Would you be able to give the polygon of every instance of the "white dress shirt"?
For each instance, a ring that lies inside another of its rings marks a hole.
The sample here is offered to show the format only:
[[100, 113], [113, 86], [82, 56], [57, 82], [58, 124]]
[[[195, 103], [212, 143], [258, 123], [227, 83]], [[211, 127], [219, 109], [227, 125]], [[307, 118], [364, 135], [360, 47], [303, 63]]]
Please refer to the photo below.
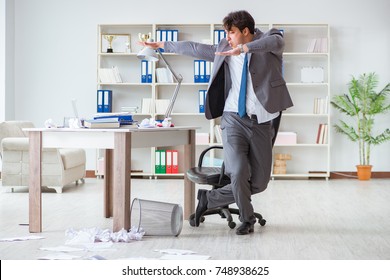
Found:
[[[233, 112], [238, 112], [238, 100], [240, 89], [242, 72], [245, 54], [245, 52], [237, 56], [231, 56], [227, 57], [227, 62], [229, 66], [231, 79], [232, 81], [232, 86], [229, 92], [228, 97], [225, 103], [224, 111]], [[272, 114], [266, 111], [255, 95], [253, 88], [252, 80], [248, 69], [247, 82], [246, 109], [248, 116], [255, 114], [257, 117], [258, 123], [266, 122], [275, 118], [279, 115], [279, 112]], [[248, 58], [248, 68], [250, 63], [251, 54], [247, 52]]]

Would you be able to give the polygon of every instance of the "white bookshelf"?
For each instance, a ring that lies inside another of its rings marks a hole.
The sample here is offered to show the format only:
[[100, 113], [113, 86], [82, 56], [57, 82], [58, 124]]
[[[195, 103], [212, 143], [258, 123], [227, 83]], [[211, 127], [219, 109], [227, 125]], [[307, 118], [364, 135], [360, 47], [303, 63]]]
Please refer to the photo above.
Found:
[[[296, 131], [298, 136], [298, 142], [294, 145], [277, 145], [273, 148], [275, 153], [290, 153], [293, 157], [287, 164], [287, 174], [272, 174], [272, 178], [283, 177], [287, 178], [296, 177], [329, 177], [330, 148], [329, 141], [330, 137], [328, 124], [328, 144], [317, 144], [315, 143], [319, 123], [330, 123], [330, 117], [329, 112], [322, 114], [313, 114], [313, 98], [329, 96], [330, 78], [329, 26], [325, 24], [257, 24], [256, 27], [260, 28], [263, 32], [272, 27], [283, 29], [286, 43], [284, 58], [284, 75], [295, 106], [283, 113], [280, 131]], [[98, 28], [97, 72], [99, 68], [117, 66], [121, 75], [123, 83], [100, 83], [97, 75], [97, 89], [111, 89], [113, 93], [113, 111], [120, 111], [122, 106], [139, 106], [139, 112], [134, 115], [134, 119], [140, 121], [145, 118], [162, 118], [163, 114], [157, 114], [154, 109], [150, 114], [141, 114], [142, 98], [151, 98], [153, 102], [159, 99], [170, 99], [172, 95], [176, 84], [157, 83], [154, 71], [158, 66], [164, 66], [162, 61], [153, 64], [153, 72], [152, 83], [141, 83], [141, 63], [135, 55], [143, 48], [138, 43], [138, 33], [152, 33], [152, 38], [156, 38], [156, 29], [173, 29], [178, 30], [178, 41], [189, 40], [209, 43], [213, 43], [214, 29], [222, 29], [221, 24], [100, 24]], [[196, 132], [209, 133], [210, 137], [210, 143], [197, 145], [197, 156], [206, 146], [217, 144], [214, 133], [214, 125], [219, 123], [219, 119], [209, 121], [205, 118], [204, 113], [199, 113], [198, 100], [198, 90], [207, 89], [207, 83], [194, 83], [193, 58], [167, 53], [163, 53], [175, 71], [183, 76], [183, 81], [171, 116], [175, 125], [194, 125], [201, 128]], [[172, 176], [183, 177], [185, 171], [181, 165], [183, 152], [180, 147], [170, 147], [179, 150], [179, 174], [154, 174], [154, 156], [155, 148], [141, 149], [134, 149], [132, 167], [136, 170], [143, 170], [132, 174], [141, 176], [156, 177]], [[102, 41], [102, 34], [129, 34], [131, 51], [126, 53], [112, 53], [108, 53], [101, 49]], [[324, 81], [319, 83], [302, 83], [300, 79], [300, 68], [306, 66], [318, 66], [324, 69]], [[307, 52], [308, 45], [314, 38], [327, 38], [327, 52]], [[321, 171], [317, 174], [311, 172]]]
[[[287, 170], [286, 174], [272, 174], [272, 178], [307, 178], [312, 177], [325, 178], [329, 178], [330, 174], [330, 131], [329, 127], [330, 121], [329, 107], [330, 93], [330, 32], [329, 25], [325, 24], [272, 24], [273, 27], [284, 30], [285, 46], [285, 51], [283, 55], [284, 63], [284, 76], [290, 93], [295, 106], [284, 111], [279, 131], [297, 132], [297, 144], [285, 145], [275, 145], [274, 149], [274, 153], [284, 153], [291, 154], [292, 159], [287, 161]], [[301, 67], [321, 67], [324, 71], [324, 80], [320, 82], [301, 82]], [[328, 123], [327, 134], [327, 142], [323, 144], [317, 144], [316, 140], [319, 124]], [[315, 98], [321, 98], [326, 99], [327, 112], [314, 113], [314, 102]], [[308, 50], [309, 46], [313, 40], [318, 38], [325, 38], [326, 49]]]

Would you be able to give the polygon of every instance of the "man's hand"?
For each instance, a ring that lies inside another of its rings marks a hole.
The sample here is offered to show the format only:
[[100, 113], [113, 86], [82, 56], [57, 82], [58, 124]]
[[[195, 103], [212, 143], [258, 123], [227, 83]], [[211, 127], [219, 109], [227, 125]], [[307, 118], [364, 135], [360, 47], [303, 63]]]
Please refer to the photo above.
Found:
[[240, 55], [241, 51], [240, 52], [240, 48], [236, 47], [228, 51], [222, 52], [216, 52], [215, 55], [226, 56], [235, 56]]
[[149, 47], [153, 49], [164, 48], [164, 42], [145, 42], [139, 41], [138, 44]]

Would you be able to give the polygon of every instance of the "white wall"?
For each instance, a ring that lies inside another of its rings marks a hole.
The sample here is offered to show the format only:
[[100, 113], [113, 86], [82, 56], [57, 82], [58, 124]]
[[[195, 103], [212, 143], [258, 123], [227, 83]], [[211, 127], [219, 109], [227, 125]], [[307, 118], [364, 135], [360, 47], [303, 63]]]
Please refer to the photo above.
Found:
[[[352, 75], [373, 71], [380, 75], [381, 86], [390, 81], [390, 44], [389, 19], [390, 2], [386, 0], [321, 0], [304, 0], [298, 1], [284, 0], [274, 1], [256, 0], [224, 0], [172, 1], [153, 0], [145, 8], [141, 7], [144, 1], [113, 0], [107, 1], [95, 0], [15, 0], [15, 119], [28, 119], [34, 121], [36, 125], [43, 125], [44, 120], [50, 117], [61, 124], [63, 117], [71, 114], [70, 98], [77, 98], [80, 112], [84, 116], [90, 116], [95, 112], [97, 32], [97, 24], [105, 23], [219, 23], [226, 14], [232, 10], [245, 9], [250, 12], [258, 23], [329, 23], [331, 27], [331, 90], [333, 94], [347, 92], [346, 84]], [[332, 144], [332, 153], [331, 170], [344, 171], [354, 171], [357, 160], [357, 147], [339, 135], [333, 134], [331, 138]], [[390, 155], [390, 142], [374, 149], [372, 155], [373, 171], [390, 171], [390, 161], [386, 155]], [[380, 128], [389, 127], [390, 113], [377, 120]], [[333, 121], [338, 118], [337, 112], [332, 112]]]
[[0, 121], [4, 120], [5, 118], [5, 73], [6, 69], [5, 64], [5, 40], [6, 34], [5, 30], [6, 11], [5, 0], [0, 0]]

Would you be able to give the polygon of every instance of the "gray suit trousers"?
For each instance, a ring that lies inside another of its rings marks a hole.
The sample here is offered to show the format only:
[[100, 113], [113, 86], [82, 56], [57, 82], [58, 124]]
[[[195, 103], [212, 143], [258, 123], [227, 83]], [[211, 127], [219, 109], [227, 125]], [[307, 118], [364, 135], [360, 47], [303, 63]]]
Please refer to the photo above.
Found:
[[231, 184], [227, 185], [222, 188], [211, 190], [208, 194], [208, 208], [222, 207], [229, 204], [236, 203], [239, 209], [241, 222], [255, 223], [254, 210], [251, 201], [251, 195], [264, 191], [267, 187], [271, 175], [272, 157], [272, 140], [274, 132], [269, 123], [259, 124], [254, 120], [247, 117], [241, 118], [235, 113], [231, 112], [224, 112], [221, 119], [221, 123], [224, 151], [225, 172], [231, 178]]

